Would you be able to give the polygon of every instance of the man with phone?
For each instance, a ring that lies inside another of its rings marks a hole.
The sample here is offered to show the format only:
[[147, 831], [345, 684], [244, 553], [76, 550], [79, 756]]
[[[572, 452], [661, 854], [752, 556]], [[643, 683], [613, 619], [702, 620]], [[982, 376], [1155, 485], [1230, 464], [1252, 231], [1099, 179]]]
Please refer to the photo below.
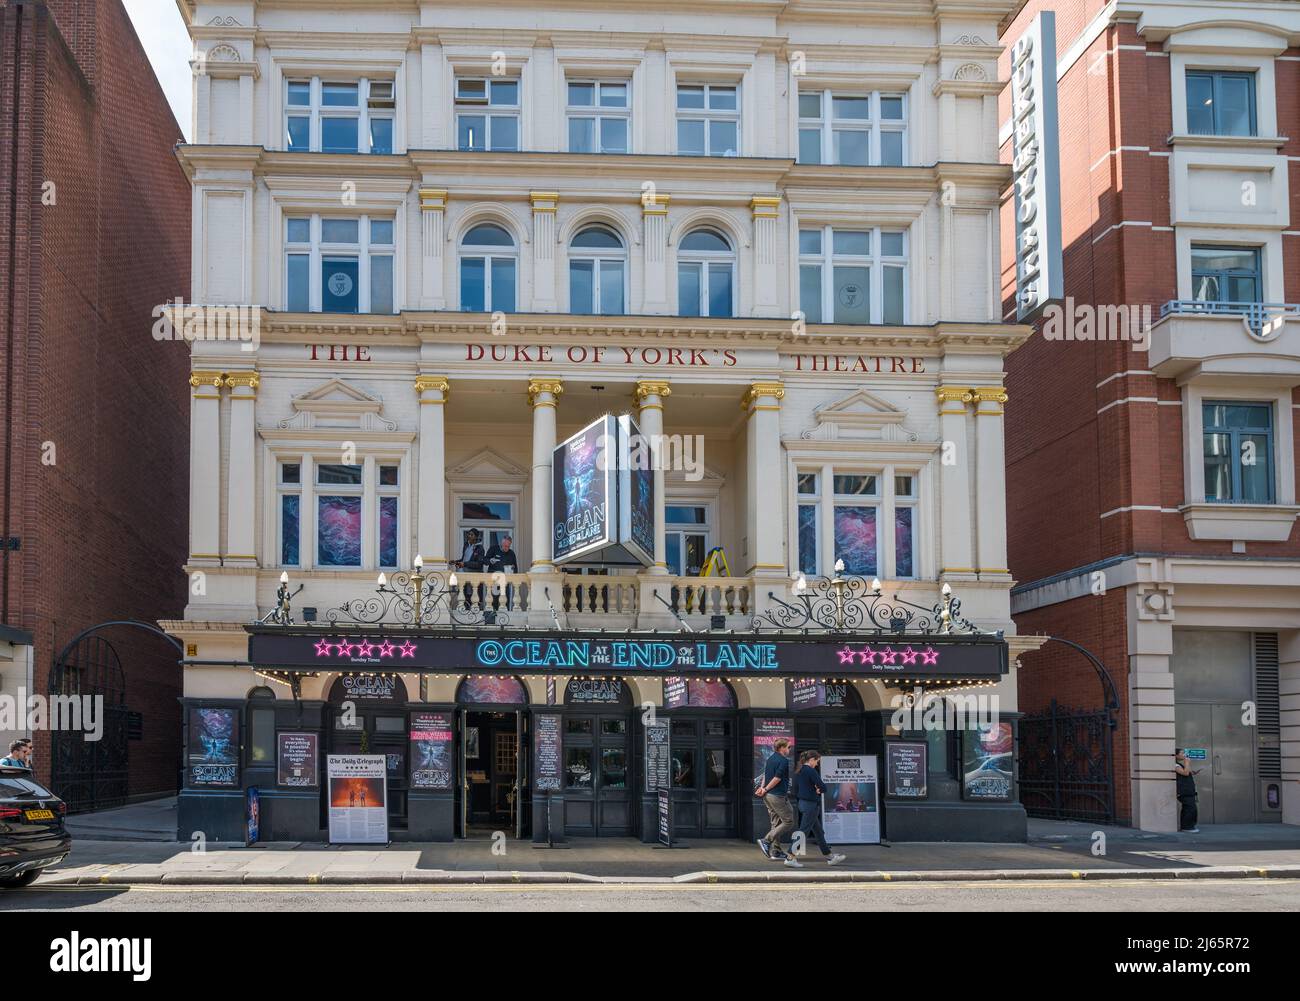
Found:
[[1177, 748], [1175, 754], [1176, 794], [1181, 807], [1179, 828], [1182, 832], [1199, 833], [1198, 820], [1197, 795], [1194, 776], [1200, 772], [1190, 768], [1189, 761], [1183, 748]]

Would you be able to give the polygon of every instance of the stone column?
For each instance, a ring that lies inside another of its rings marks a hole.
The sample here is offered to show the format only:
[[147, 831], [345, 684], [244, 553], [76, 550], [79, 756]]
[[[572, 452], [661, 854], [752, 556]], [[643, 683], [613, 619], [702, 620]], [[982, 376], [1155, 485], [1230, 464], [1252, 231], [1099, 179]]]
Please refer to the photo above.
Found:
[[771, 197], [756, 196], [751, 199], [754, 231], [753, 248], [753, 315], [761, 317], [774, 317], [780, 314], [777, 297], [778, 281], [777, 223], [779, 218], [781, 200], [779, 196]]
[[[785, 496], [779, 415], [785, 390], [781, 382], [754, 382], [746, 392], [740, 404], [747, 417], [746, 451], [746, 487], [748, 494], [746, 522], [746, 550], [744, 576], [763, 577], [786, 577], [787, 573], [783, 550], [784, 528], [783, 512]], [[755, 602], [759, 602], [756, 586]]]
[[231, 390], [230, 436], [227, 470], [227, 492], [226, 509], [227, 525], [225, 564], [230, 565], [256, 566], [255, 540], [256, 496], [255, 484], [256, 446], [255, 408], [259, 377], [257, 371], [229, 372], [224, 383]]
[[445, 237], [444, 232], [445, 213], [448, 199], [447, 189], [421, 188], [419, 193], [422, 223], [422, 278], [420, 302], [421, 309], [437, 310], [446, 309], [444, 254]]
[[224, 373], [212, 371], [193, 371], [189, 380], [192, 388], [190, 486], [190, 565], [215, 566], [220, 564], [220, 484], [221, 462], [220, 421], [220, 390], [224, 383]]
[[[533, 215], [533, 294], [531, 310], [537, 312], [554, 312], [557, 308], [555, 285], [555, 243], [556, 237], [555, 220], [559, 197], [558, 192], [530, 192]], [[524, 305], [520, 296], [520, 309]]]
[[1283, 817], [1284, 824], [1300, 825], [1300, 630], [1279, 632], [1279, 669], [1281, 774]]
[[643, 215], [644, 271], [643, 279], [644, 297], [643, 309], [645, 313], [663, 315], [670, 311], [667, 264], [667, 218], [670, 195], [654, 192], [643, 192], [641, 199]]
[[553, 451], [556, 445], [556, 412], [558, 400], [563, 391], [562, 381], [553, 379], [531, 379], [528, 385], [529, 402], [533, 409], [533, 454], [531, 492], [532, 500], [532, 573], [548, 573], [553, 570], [552, 505], [551, 480]]
[[1131, 812], [1133, 825], [1142, 830], [1172, 832], [1178, 828], [1178, 810], [1172, 764], [1176, 738], [1175, 729], [1174, 680], [1170, 667], [1174, 618], [1172, 586], [1147, 583], [1129, 587], [1127, 623], [1129, 662], [1128, 706], [1130, 737]]
[[420, 402], [418, 457], [419, 465], [419, 485], [417, 505], [417, 537], [416, 550], [427, 569], [445, 570], [450, 560], [446, 550], [447, 527], [446, 510], [445, 444], [445, 405], [449, 397], [449, 382], [444, 376], [423, 374], [416, 378], [415, 386]]
[[656, 470], [654, 497], [654, 562], [648, 573], [662, 575], [668, 573], [666, 558], [666, 493], [664, 461], [660, 446], [664, 432], [663, 401], [672, 394], [670, 385], [663, 381], [639, 380], [636, 385], [635, 395], [639, 408], [638, 426], [653, 448]]
[[970, 487], [970, 454], [967, 434], [968, 404], [974, 400], [974, 393], [969, 387], [944, 385], [937, 389], [942, 446], [940, 456], [940, 550], [940, 576], [975, 575], [972, 547], [971, 516], [974, 499]]
[[1003, 409], [1008, 397], [1002, 386], [974, 388], [976, 429], [977, 569], [982, 578], [990, 576], [1008, 576], [1005, 477], [1005, 455]]

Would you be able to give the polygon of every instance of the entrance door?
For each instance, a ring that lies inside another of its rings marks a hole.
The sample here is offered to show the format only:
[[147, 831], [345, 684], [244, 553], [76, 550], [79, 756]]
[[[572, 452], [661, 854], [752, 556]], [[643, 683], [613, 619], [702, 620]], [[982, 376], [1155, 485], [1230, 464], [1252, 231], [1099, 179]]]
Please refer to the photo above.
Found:
[[670, 720], [671, 778], [675, 837], [734, 837], [736, 833], [735, 721], [731, 715], [697, 716], [674, 715]]
[[632, 813], [630, 763], [628, 740], [630, 721], [627, 712], [566, 715], [564, 741], [566, 787], [565, 792], [565, 832], [572, 836], [629, 836], [632, 831]]
[[1204, 750], [1205, 758], [1192, 758], [1191, 767], [1200, 772], [1196, 776], [1199, 820], [1210, 823], [1255, 823], [1255, 781], [1256, 769], [1252, 729], [1241, 722], [1242, 709], [1239, 703], [1200, 704], [1181, 703], [1176, 706], [1176, 725], [1177, 745], [1194, 752]]
[[512, 832], [516, 837], [523, 836], [522, 804], [525, 774], [523, 767], [525, 730], [521, 712], [460, 710], [460, 773], [458, 782], [460, 835], [466, 837], [476, 833], [489, 835], [498, 831]]

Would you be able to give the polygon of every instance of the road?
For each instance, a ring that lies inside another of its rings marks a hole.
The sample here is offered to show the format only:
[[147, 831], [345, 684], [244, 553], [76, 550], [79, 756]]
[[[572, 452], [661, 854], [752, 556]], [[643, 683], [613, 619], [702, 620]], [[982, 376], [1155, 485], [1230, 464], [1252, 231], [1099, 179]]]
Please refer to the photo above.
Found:
[[944, 882], [895, 884], [733, 885], [670, 884], [543, 886], [200, 887], [39, 887], [0, 895], [0, 910], [217, 912], [384, 911], [715, 911], [738, 910], [827, 911], [1061, 911], [1070, 909], [1130, 912], [1237, 911], [1300, 911], [1300, 880], [1128, 880], [1091, 883], [1070, 881]]

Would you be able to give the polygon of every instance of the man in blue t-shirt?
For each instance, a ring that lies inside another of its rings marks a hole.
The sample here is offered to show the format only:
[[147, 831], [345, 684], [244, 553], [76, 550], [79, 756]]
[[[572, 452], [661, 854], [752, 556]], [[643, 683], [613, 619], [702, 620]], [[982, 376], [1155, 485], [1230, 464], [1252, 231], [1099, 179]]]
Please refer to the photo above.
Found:
[[781, 849], [781, 840], [789, 838], [795, 828], [793, 808], [788, 798], [789, 786], [789, 759], [785, 756], [791, 742], [782, 736], [773, 743], [773, 752], [765, 763], [763, 780], [754, 793], [763, 800], [770, 819], [770, 829], [766, 835], [758, 840], [758, 844], [765, 857], [774, 860], [781, 860], [789, 867], [800, 867], [800, 863]]

